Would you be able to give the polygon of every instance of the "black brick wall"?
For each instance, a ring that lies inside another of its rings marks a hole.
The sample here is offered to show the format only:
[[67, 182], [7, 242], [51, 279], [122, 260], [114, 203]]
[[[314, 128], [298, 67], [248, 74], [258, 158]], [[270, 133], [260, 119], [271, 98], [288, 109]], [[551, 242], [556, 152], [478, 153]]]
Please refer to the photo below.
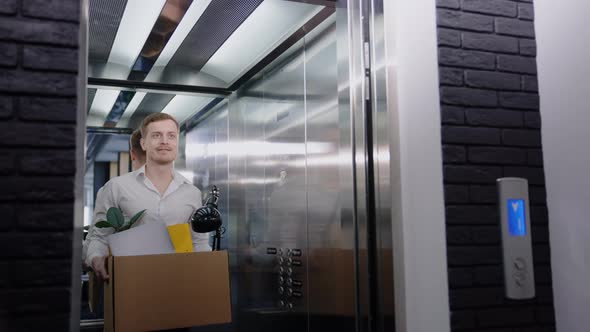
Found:
[[[438, 31], [442, 132], [448, 256], [449, 289], [452, 331], [555, 331], [554, 322], [545, 188], [542, 158], [534, 24], [533, 0], [437, 0]], [[537, 297], [526, 301], [511, 301], [504, 298], [502, 265], [495, 179], [506, 176], [527, 177], [530, 185], [532, 227]]]
[[0, 5], [0, 156], [0, 266], [0, 331], [68, 331], [69, 325], [73, 215], [75, 160], [76, 86], [78, 60], [79, 0], [1, 0]]

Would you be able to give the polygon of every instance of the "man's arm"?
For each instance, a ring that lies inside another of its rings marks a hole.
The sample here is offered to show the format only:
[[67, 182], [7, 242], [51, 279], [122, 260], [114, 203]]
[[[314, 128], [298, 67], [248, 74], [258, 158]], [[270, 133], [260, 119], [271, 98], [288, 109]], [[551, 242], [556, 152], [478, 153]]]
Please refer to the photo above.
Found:
[[114, 197], [112, 183], [107, 183], [97, 195], [92, 226], [90, 228], [92, 231], [87, 234], [87, 249], [85, 261], [86, 265], [92, 267], [96, 274], [103, 279], [108, 279], [108, 274], [105, 265], [105, 259], [108, 255], [108, 243], [107, 236], [114, 233], [113, 228], [99, 228], [94, 225], [99, 221], [106, 220], [106, 213], [109, 208], [117, 206]]

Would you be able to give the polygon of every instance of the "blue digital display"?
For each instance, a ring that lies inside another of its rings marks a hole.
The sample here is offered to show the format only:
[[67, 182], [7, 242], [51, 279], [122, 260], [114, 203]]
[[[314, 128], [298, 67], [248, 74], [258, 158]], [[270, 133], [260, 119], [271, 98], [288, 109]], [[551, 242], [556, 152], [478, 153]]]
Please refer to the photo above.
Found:
[[507, 199], [508, 209], [508, 216], [509, 234], [512, 236], [526, 236], [526, 225], [525, 214], [524, 199]]

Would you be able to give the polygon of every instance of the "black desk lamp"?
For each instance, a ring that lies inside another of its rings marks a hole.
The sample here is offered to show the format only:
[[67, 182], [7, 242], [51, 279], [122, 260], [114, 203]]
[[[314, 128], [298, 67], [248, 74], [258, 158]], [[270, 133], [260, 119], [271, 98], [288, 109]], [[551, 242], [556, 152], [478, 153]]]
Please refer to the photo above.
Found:
[[219, 197], [219, 189], [214, 185], [204, 207], [198, 208], [192, 216], [190, 221], [193, 230], [198, 233], [207, 233], [215, 231], [214, 239], [212, 249], [213, 251], [220, 250], [221, 230], [222, 221], [221, 216], [217, 208], [217, 204]]

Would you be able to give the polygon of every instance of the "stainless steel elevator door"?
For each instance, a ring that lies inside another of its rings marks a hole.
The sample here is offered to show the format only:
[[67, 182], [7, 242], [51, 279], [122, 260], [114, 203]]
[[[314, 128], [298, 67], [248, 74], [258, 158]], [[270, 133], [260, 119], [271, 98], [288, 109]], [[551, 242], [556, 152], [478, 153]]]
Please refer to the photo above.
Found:
[[[371, 320], [378, 319], [375, 330], [393, 330], [392, 321], [384, 322], [392, 317], [393, 292], [391, 231], [389, 204], [387, 109], [381, 96], [382, 80], [374, 77], [375, 99], [371, 102], [370, 88], [364, 85], [363, 49], [360, 28], [354, 24], [354, 15], [360, 12], [360, 7], [353, 8], [338, 7], [334, 14], [310, 31], [304, 37], [231, 95], [229, 99], [187, 129], [187, 165], [194, 169], [195, 181], [204, 192], [213, 183], [222, 189], [222, 200], [227, 202], [222, 213], [227, 232], [221, 244], [230, 252], [234, 322], [226, 328], [235, 331], [368, 331]], [[372, 150], [375, 167], [375, 184], [366, 183], [368, 149]], [[374, 221], [368, 217], [367, 193], [375, 189]], [[367, 111], [374, 112], [373, 132], [364, 121]], [[372, 135], [375, 147], [367, 143], [367, 135]], [[373, 227], [372, 239], [368, 238], [369, 226]], [[370, 300], [369, 291], [378, 296]]]
[[335, 14], [319, 26], [246, 85], [231, 96], [227, 104], [187, 132], [187, 165], [195, 170], [195, 182], [205, 187], [209, 184], [216, 184], [227, 192], [221, 196], [228, 202], [228, 210], [222, 211], [228, 230], [223, 243], [231, 253], [235, 315], [234, 328], [239, 331], [318, 331], [338, 326], [340, 331], [355, 331], [355, 304], [354, 245], [352, 221], [342, 221], [343, 202], [352, 202], [342, 196], [342, 183], [351, 183], [350, 179], [342, 181], [341, 163], [351, 163], [341, 149], [341, 132], [350, 130], [347, 116], [343, 119], [339, 116], [336, 23]]

